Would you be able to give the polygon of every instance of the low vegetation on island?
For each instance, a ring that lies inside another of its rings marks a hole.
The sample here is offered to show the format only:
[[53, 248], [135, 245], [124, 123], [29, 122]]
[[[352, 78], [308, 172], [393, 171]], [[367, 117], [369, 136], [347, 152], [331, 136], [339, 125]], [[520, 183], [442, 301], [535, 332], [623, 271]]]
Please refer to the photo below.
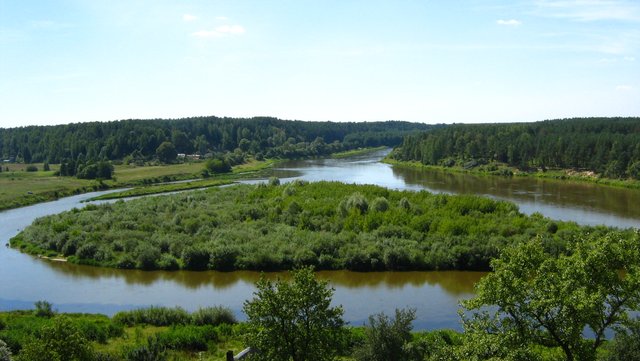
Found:
[[627, 238], [632, 236], [633, 230], [617, 230], [605, 227], [588, 227], [569, 222], [556, 222], [537, 214], [527, 216], [520, 213], [514, 204], [476, 196], [433, 194], [426, 192], [396, 191], [369, 185], [350, 185], [334, 182], [309, 183], [300, 181], [279, 185], [276, 178], [268, 184], [237, 186], [99, 205], [93, 205], [38, 219], [10, 241], [11, 246], [27, 253], [52, 257], [66, 257], [71, 262], [118, 268], [207, 270], [280, 270], [309, 265], [322, 269], [344, 269], [360, 271], [389, 270], [489, 270], [489, 264], [505, 246], [524, 242], [536, 236], [541, 238], [546, 248], [555, 253], [561, 252], [577, 239], [615, 233]]

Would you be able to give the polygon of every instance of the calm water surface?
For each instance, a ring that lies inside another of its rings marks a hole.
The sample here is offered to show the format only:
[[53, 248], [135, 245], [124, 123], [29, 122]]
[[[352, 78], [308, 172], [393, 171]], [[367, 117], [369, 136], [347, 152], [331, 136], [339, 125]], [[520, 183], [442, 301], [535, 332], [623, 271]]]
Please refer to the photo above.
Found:
[[[255, 272], [149, 272], [107, 269], [40, 260], [0, 246], [0, 309], [30, 308], [35, 301], [43, 299], [51, 301], [59, 311], [114, 313], [120, 310], [149, 305], [182, 306], [190, 311], [203, 306], [218, 305], [228, 306], [242, 319], [242, 302], [252, 297], [253, 285], [260, 275]], [[388, 151], [382, 151], [374, 154], [349, 158], [286, 162], [274, 170], [274, 175], [283, 178], [301, 178], [312, 181], [331, 180], [353, 183], [371, 183], [395, 189], [415, 190], [426, 189], [434, 192], [457, 193], [475, 193], [516, 202], [524, 213], [539, 212], [552, 218], [576, 221], [583, 224], [604, 224], [622, 227], [638, 226], [640, 218], [640, 192], [585, 184], [576, 184], [520, 178], [511, 179], [479, 177], [393, 168], [378, 162]], [[414, 325], [418, 329], [447, 328], [460, 329], [457, 313], [458, 301], [473, 296], [473, 286], [484, 274], [476, 272], [404, 272], [360, 273], [341, 271], [319, 273], [335, 288], [334, 303], [343, 305], [346, 319], [352, 324], [361, 325], [370, 314], [381, 312], [392, 313], [395, 308], [412, 307], [417, 309], [417, 320]], [[12, 237], [38, 217], [85, 205], [80, 201], [93, 197], [94, 193], [80, 195], [42, 204], [0, 212], [0, 244], [4, 245]], [[286, 277], [286, 274], [273, 273], [267, 277]]]

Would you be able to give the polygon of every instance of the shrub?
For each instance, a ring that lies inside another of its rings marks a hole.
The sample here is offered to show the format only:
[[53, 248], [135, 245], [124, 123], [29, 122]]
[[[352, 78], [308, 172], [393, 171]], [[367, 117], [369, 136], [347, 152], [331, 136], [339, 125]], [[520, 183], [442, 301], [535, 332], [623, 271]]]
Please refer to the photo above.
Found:
[[225, 160], [221, 159], [210, 159], [206, 161], [205, 165], [205, 169], [210, 172], [215, 173], [226, 173], [231, 172], [232, 169], [230, 165]]
[[35, 314], [37, 317], [41, 317], [50, 318], [54, 316], [54, 313], [52, 304], [46, 301], [43, 300], [35, 302]]
[[120, 257], [116, 264], [116, 267], [122, 269], [134, 269], [136, 265], [136, 262], [132, 256], [128, 254], [124, 254], [124, 255]]
[[11, 357], [12, 355], [11, 351], [7, 345], [4, 341], [0, 339], [0, 361], [11, 361]]
[[387, 199], [383, 197], [378, 197], [373, 200], [371, 208], [375, 211], [378, 212], [384, 212], [388, 210], [389, 208], [389, 203]]
[[356, 349], [355, 354], [356, 361], [380, 361], [395, 360], [400, 361], [409, 360], [409, 356], [404, 347], [411, 339], [412, 322], [415, 318], [415, 310], [395, 310], [395, 318], [391, 319], [387, 316], [383, 314], [379, 314], [369, 317], [369, 325], [366, 329], [364, 343]]
[[41, 361], [57, 360], [62, 361], [91, 360], [93, 355], [90, 343], [81, 333], [71, 320], [66, 317], [56, 317], [51, 324], [45, 326], [37, 333], [37, 337], [26, 343], [20, 352], [20, 360]]
[[127, 361], [166, 361], [167, 359], [165, 348], [155, 337], [149, 337], [146, 345], [138, 346], [129, 350], [125, 353], [124, 358]]
[[145, 270], [151, 270], [156, 268], [156, 263], [160, 256], [160, 252], [157, 248], [150, 245], [144, 245], [135, 250], [138, 255], [136, 264], [138, 268]]
[[95, 244], [91, 243], [87, 243], [78, 248], [76, 252], [76, 256], [80, 259], [93, 259], [97, 251], [97, 248]]
[[276, 177], [270, 177], [268, 181], [268, 184], [271, 186], [276, 186], [280, 185], [280, 179]]
[[354, 209], [358, 210], [360, 214], [365, 214], [367, 211], [369, 207], [368, 202], [364, 196], [360, 193], [358, 192], [354, 192], [348, 199], [346, 205], [348, 209]]
[[409, 200], [405, 197], [404, 197], [400, 200], [399, 204], [400, 208], [407, 210], [410, 210], [411, 208], [411, 204]]
[[37, 172], [38, 170], [37, 166], [33, 165], [29, 165], [26, 167], [26, 171], [29, 172]]
[[188, 325], [184, 326], [176, 326], [172, 327], [167, 331], [157, 334], [158, 343], [162, 346], [168, 349], [178, 350], [199, 351], [206, 351], [208, 343], [214, 341], [218, 341], [218, 335], [215, 327], [211, 325], [199, 326]]
[[230, 271], [234, 269], [237, 257], [239, 253], [237, 249], [227, 246], [215, 247], [211, 252], [209, 261], [211, 269], [222, 271]]
[[218, 306], [213, 307], [201, 308], [194, 312], [191, 316], [191, 323], [198, 326], [205, 325], [211, 325], [216, 326], [222, 324], [233, 324], [238, 323], [232, 311], [226, 307]]
[[188, 324], [191, 319], [190, 315], [183, 309], [179, 307], [172, 308], [151, 306], [151, 307], [127, 311], [123, 311], [116, 313], [113, 317], [113, 321], [120, 324], [128, 326], [132, 326], [140, 324], [146, 324], [156, 326], [165, 326], [181, 324]]
[[206, 270], [208, 266], [210, 257], [208, 252], [205, 249], [197, 247], [188, 247], [183, 250], [182, 257], [183, 265], [184, 269], [191, 270]]
[[162, 253], [164, 254], [161, 254], [160, 258], [157, 263], [158, 268], [159, 268], [163, 270], [175, 270], [179, 269], [179, 264], [176, 258], [172, 255], [167, 253]]

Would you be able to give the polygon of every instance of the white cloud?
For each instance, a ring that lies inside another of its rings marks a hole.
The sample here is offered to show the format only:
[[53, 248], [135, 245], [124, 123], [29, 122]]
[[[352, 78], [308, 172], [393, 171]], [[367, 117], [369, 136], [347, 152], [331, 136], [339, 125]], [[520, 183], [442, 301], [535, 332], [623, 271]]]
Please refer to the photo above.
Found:
[[189, 22], [197, 20], [198, 18], [197, 16], [189, 14], [184, 14], [182, 17], [183, 21]]
[[634, 89], [633, 86], [629, 85], [619, 85], [615, 87], [616, 91], [621, 91], [625, 92], [626, 91], [630, 91]]
[[512, 26], [518, 26], [522, 24], [522, 22], [518, 20], [513, 19], [503, 20], [505, 19], [500, 19], [495, 22], [499, 25]]
[[195, 37], [202, 38], [218, 38], [235, 35], [241, 35], [245, 33], [244, 27], [237, 25], [224, 25], [217, 27], [213, 30], [201, 30], [190, 34]]
[[225, 21], [229, 19], [228, 18], [224, 16], [218, 16], [214, 19], [221, 21]]
[[622, 0], [539, 0], [536, 3], [539, 14], [544, 16], [567, 19], [575, 21], [587, 22], [592, 21], [612, 20], [635, 21], [640, 21], [640, 4], [636, 1]]
[[629, 56], [625, 56], [623, 59], [626, 61], [634, 61], [636, 60], [635, 57]]

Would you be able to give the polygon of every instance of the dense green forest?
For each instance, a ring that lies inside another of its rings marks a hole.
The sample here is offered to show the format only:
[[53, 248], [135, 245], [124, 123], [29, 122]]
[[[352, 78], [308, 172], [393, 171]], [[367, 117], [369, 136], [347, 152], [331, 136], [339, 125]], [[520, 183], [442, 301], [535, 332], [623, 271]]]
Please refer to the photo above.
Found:
[[[419, 270], [442, 269], [487, 270], [490, 262], [504, 246], [528, 240], [539, 234], [551, 251], [558, 252], [575, 239], [586, 234], [605, 234], [614, 231], [604, 227], [582, 227], [570, 222], [555, 222], [536, 214], [529, 216], [522, 215], [514, 204], [470, 195], [437, 195], [426, 192], [395, 191], [368, 185], [350, 185], [332, 182], [307, 183], [300, 181], [282, 185], [275, 179], [268, 185], [245, 185], [99, 205], [94, 205], [39, 219], [11, 240], [11, 246], [33, 254], [68, 257], [70, 261], [111, 267], [149, 269], [232, 270], [270, 270], [289, 269], [304, 265], [313, 265], [320, 269], [379, 270]], [[627, 237], [630, 231], [620, 231]]]
[[603, 175], [609, 178], [627, 178], [640, 179], [640, 118], [577, 118], [526, 123], [461, 125], [451, 125], [420, 134], [407, 136], [402, 144], [393, 154], [394, 159], [405, 161], [417, 161], [427, 165], [441, 165], [448, 166], [459, 165], [469, 167], [490, 162], [501, 162], [524, 170], [554, 168], [589, 170]]
[[322, 155], [359, 147], [394, 146], [401, 143], [404, 136], [410, 132], [429, 129], [430, 125], [393, 121], [386, 122], [350, 123], [291, 121], [265, 117], [245, 119], [239, 118], [196, 117], [181, 119], [126, 120], [119, 121], [82, 123], [51, 126], [32, 126], [16, 128], [0, 129], [0, 157], [26, 163], [38, 162], [61, 163], [95, 160], [118, 160], [128, 157], [138, 160], [150, 159], [156, 156], [158, 148], [165, 142], [171, 143], [177, 153], [192, 154], [221, 153], [232, 152], [236, 150], [270, 158], [292, 158]]

